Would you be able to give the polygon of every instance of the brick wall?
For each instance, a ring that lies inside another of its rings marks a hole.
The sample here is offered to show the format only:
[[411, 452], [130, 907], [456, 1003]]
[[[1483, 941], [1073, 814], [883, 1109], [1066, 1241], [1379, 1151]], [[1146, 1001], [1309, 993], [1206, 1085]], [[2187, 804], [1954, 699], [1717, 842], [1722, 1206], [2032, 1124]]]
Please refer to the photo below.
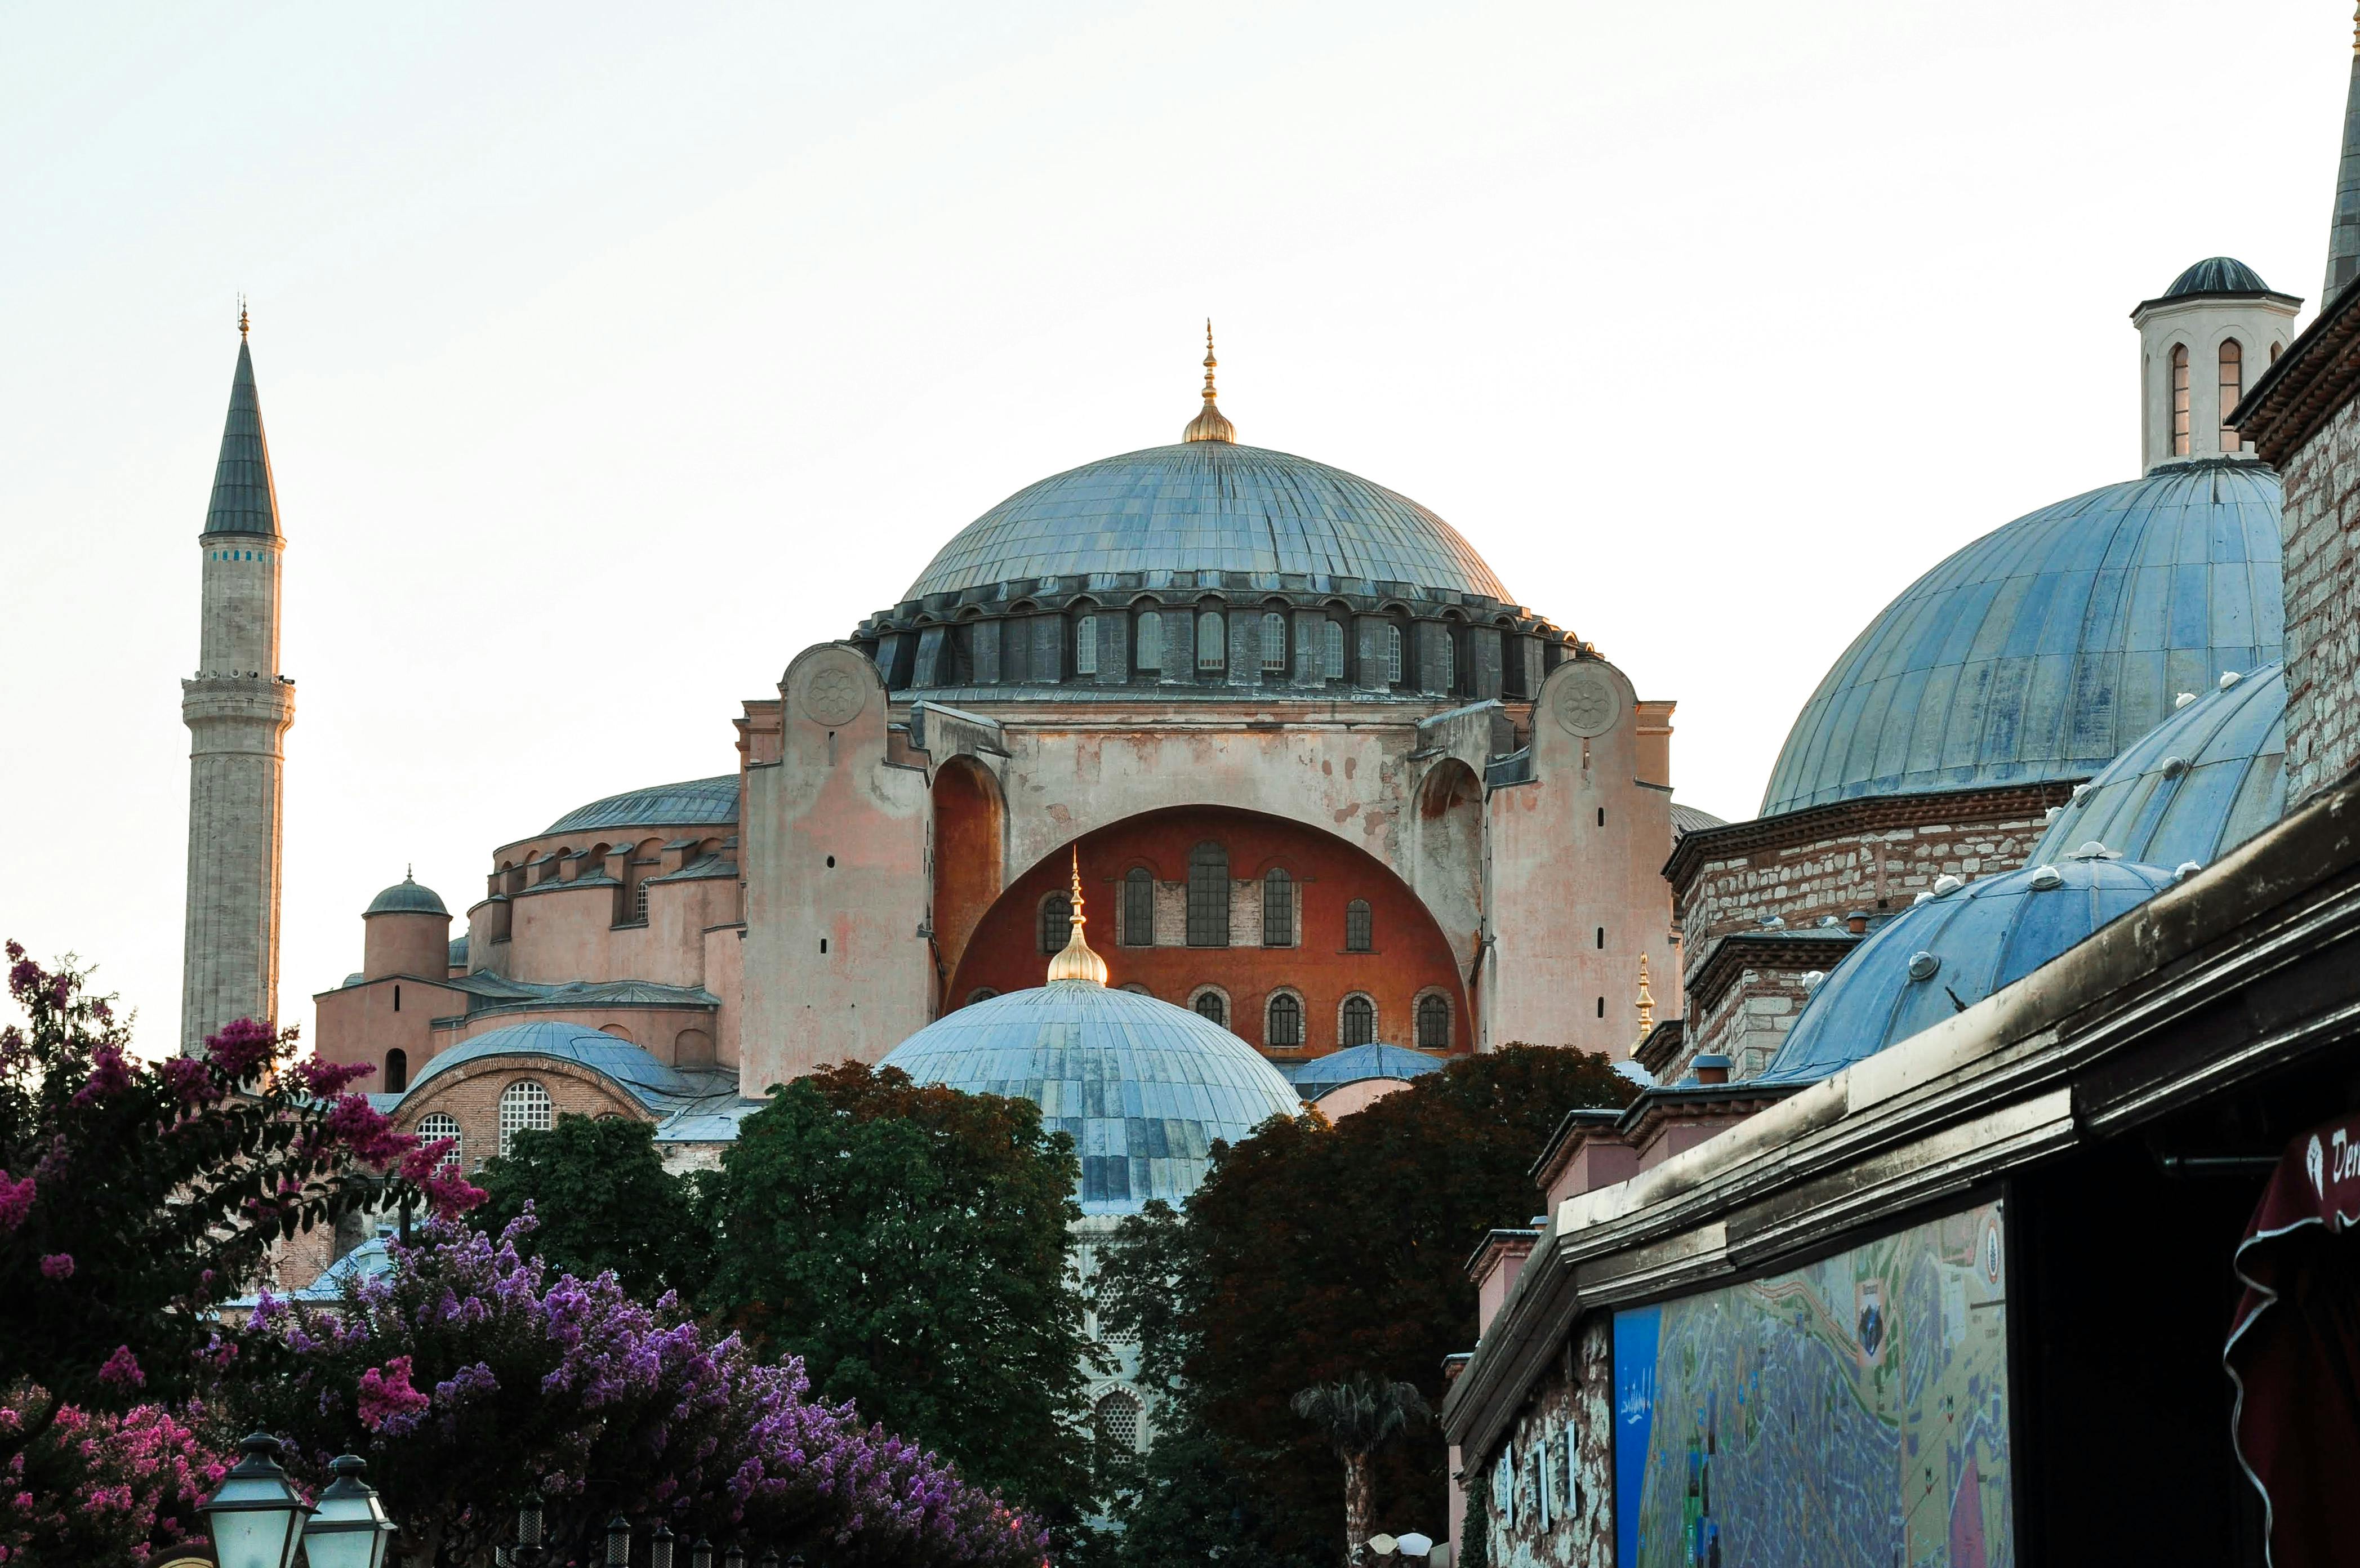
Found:
[[2360, 764], [2360, 401], [2347, 401], [2286, 462], [2283, 525], [2288, 687], [2287, 734], [2288, 800], [2289, 808]]

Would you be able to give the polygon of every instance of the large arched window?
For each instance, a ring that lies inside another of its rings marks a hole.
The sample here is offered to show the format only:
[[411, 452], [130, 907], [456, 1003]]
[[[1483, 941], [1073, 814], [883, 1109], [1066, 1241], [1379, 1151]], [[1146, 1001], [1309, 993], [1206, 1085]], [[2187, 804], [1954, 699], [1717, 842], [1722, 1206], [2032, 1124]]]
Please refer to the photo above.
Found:
[[1325, 679], [1341, 680], [1345, 673], [1344, 627], [1340, 622], [1329, 620], [1324, 623], [1322, 636], [1323, 656], [1322, 674]]
[[388, 1050], [385, 1058], [382, 1083], [383, 1092], [392, 1094], [406, 1091], [408, 1073], [407, 1052], [399, 1047]]
[[1346, 951], [1356, 953], [1372, 952], [1373, 947], [1372, 914], [1369, 903], [1362, 899], [1354, 899], [1348, 904], [1346, 913]]
[[1046, 896], [1040, 906], [1039, 951], [1046, 956], [1063, 951], [1070, 937], [1071, 919], [1071, 903], [1068, 894], [1061, 892]]
[[1149, 610], [1140, 614], [1136, 635], [1136, 656], [1138, 667], [1144, 671], [1160, 671], [1163, 664], [1163, 617], [1158, 611]]
[[1342, 1006], [1340, 1017], [1340, 1045], [1346, 1048], [1373, 1043], [1375, 1035], [1375, 1010], [1373, 1003], [1368, 996], [1356, 994], [1346, 998]]
[[2171, 452], [2174, 456], [2188, 456], [2191, 451], [2191, 376], [2189, 350], [2184, 343], [2172, 348], [2170, 358], [2170, 393]]
[[1196, 997], [1193, 1004], [1194, 1009], [1198, 1015], [1216, 1024], [1226, 1028], [1228, 1024], [1228, 1007], [1226, 999], [1218, 990], [1207, 989]]
[[1186, 943], [1193, 947], [1227, 947], [1229, 943], [1229, 887], [1228, 854], [1219, 844], [1208, 842], [1198, 844], [1190, 853], [1186, 893]]
[[1438, 1051], [1448, 1049], [1450, 1042], [1450, 1009], [1448, 1002], [1440, 995], [1429, 994], [1418, 1001], [1415, 1013], [1416, 1040], [1419, 1048]]
[[503, 1156], [509, 1154], [515, 1135], [520, 1131], [551, 1129], [553, 1120], [553, 1104], [548, 1090], [537, 1081], [520, 1080], [503, 1089], [498, 1100], [498, 1153]]
[[1266, 672], [1282, 672], [1287, 668], [1286, 650], [1286, 617], [1278, 612], [1267, 612], [1262, 616], [1260, 658], [1261, 669]]
[[1087, 614], [1078, 617], [1076, 624], [1076, 648], [1075, 669], [1077, 675], [1095, 676], [1098, 670], [1098, 621], [1095, 614]]
[[1096, 1402], [1093, 1412], [1093, 1422], [1097, 1443], [1103, 1455], [1137, 1453], [1142, 1434], [1142, 1406], [1140, 1400], [1126, 1390], [1117, 1388], [1109, 1390]]
[[2221, 449], [2226, 453], [2240, 451], [2243, 445], [2238, 432], [2229, 425], [2229, 416], [2243, 397], [2243, 365], [2242, 345], [2236, 339], [2227, 339], [2220, 344], [2218, 365], [2218, 387]]
[[1295, 898], [1294, 880], [1286, 869], [1273, 867], [1263, 878], [1262, 943], [1265, 947], [1292, 947], [1295, 942]]
[[1300, 999], [1289, 993], [1280, 993], [1273, 996], [1268, 1002], [1265, 1035], [1265, 1048], [1273, 1051], [1299, 1050], [1303, 1044], [1303, 1010]]
[[1388, 625], [1385, 629], [1385, 655], [1388, 683], [1398, 684], [1403, 679], [1403, 641], [1401, 628], [1396, 625]]
[[1446, 624], [1441, 629], [1437, 640], [1440, 650], [1441, 678], [1440, 690], [1448, 692], [1456, 691], [1456, 645], [1453, 627]]
[[417, 1135], [423, 1144], [450, 1139], [450, 1145], [438, 1161], [437, 1170], [460, 1169], [461, 1150], [461, 1136], [459, 1125], [454, 1117], [446, 1113], [435, 1112], [423, 1116], [417, 1126]]
[[1123, 888], [1120, 943], [1130, 946], [1151, 946], [1154, 944], [1153, 918], [1154, 883], [1153, 874], [1146, 867], [1134, 867], [1126, 874]]
[[1224, 667], [1226, 637], [1223, 616], [1217, 612], [1207, 611], [1199, 615], [1196, 623], [1196, 666], [1201, 670], [1218, 670]]

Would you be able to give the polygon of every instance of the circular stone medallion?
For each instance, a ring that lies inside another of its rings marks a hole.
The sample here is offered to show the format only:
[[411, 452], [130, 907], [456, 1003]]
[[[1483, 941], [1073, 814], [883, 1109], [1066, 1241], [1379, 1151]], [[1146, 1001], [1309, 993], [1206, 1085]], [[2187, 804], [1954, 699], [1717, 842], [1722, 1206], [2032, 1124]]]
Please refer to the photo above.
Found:
[[833, 661], [812, 671], [803, 681], [802, 701], [804, 711], [815, 723], [833, 727], [841, 727], [858, 714], [864, 706], [868, 691], [858, 674]]
[[1553, 702], [1557, 722], [1569, 733], [1583, 739], [1598, 736], [1612, 728], [1620, 715], [1620, 697], [1612, 681], [1604, 674], [1590, 670], [1579, 670], [1563, 681]]

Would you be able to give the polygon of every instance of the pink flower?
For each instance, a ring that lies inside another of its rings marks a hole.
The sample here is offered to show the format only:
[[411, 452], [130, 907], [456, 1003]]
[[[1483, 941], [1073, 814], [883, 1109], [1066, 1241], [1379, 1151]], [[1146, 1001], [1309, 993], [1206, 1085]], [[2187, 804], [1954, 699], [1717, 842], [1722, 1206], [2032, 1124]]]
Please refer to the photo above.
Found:
[[44, 1255], [39, 1263], [40, 1273], [47, 1279], [53, 1280], [61, 1280], [71, 1278], [75, 1270], [75, 1263], [71, 1255], [63, 1253]]
[[99, 1371], [98, 1377], [101, 1382], [127, 1388], [142, 1387], [147, 1379], [137, 1359], [126, 1345], [119, 1345]]
[[212, 1097], [213, 1083], [211, 1071], [203, 1060], [191, 1057], [173, 1057], [158, 1064], [157, 1071], [169, 1092], [183, 1105], [193, 1105]]
[[12, 1181], [5, 1171], [0, 1171], [0, 1233], [12, 1232], [20, 1226], [28, 1214], [37, 1192], [37, 1181], [29, 1176], [19, 1181]]
[[232, 1083], [244, 1083], [274, 1055], [279, 1041], [268, 1026], [250, 1018], [242, 1018], [224, 1027], [221, 1030], [206, 1039], [207, 1059]]
[[377, 1068], [367, 1063], [333, 1064], [321, 1061], [315, 1056], [298, 1063], [293, 1070], [295, 1075], [314, 1096], [324, 1099], [338, 1095], [352, 1083], [375, 1073]]
[[358, 1415], [364, 1425], [374, 1432], [392, 1423], [395, 1432], [406, 1431], [412, 1422], [400, 1418], [413, 1417], [429, 1407], [432, 1399], [410, 1385], [412, 1358], [406, 1356], [390, 1358], [382, 1368], [371, 1367], [363, 1372], [358, 1393]]
[[93, 1051], [93, 1070], [82, 1088], [72, 1097], [72, 1103], [79, 1107], [119, 1094], [132, 1084], [134, 1076], [125, 1051], [115, 1044], [101, 1044]]

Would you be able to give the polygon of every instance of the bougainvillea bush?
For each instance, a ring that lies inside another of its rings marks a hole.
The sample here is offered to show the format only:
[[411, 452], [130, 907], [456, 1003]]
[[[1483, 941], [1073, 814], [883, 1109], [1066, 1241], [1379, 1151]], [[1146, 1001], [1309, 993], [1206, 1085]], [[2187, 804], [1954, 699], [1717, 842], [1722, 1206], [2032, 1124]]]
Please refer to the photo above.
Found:
[[393, 1244], [389, 1270], [344, 1280], [339, 1301], [312, 1309], [267, 1298], [239, 1335], [238, 1375], [224, 1387], [238, 1420], [292, 1437], [299, 1467], [315, 1482], [334, 1453], [364, 1453], [414, 1561], [449, 1568], [476, 1562], [511, 1529], [515, 1499], [541, 1493], [557, 1562], [594, 1562], [607, 1519], [623, 1513], [649, 1530], [661, 1519], [681, 1536], [797, 1551], [827, 1563], [1029, 1565], [1042, 1562], [1046, 1540], [1036, 1525], [926, 1453], [863, 1421], [852, 1407], [814, 1399], [799, 1362], [764, 1364], [736, 1336], [714, 1337], [669, 1292], [652, 1306], [632, 1301], [608, 1272], [585, 1281], [519, 1251], [534, 1221], [528, 1212], [496, 1237], [434, 1221], [410, 1245]]
[[[119, 1414], [93, 1414], [43, 1400], [49, 1418], [38, 1434], [0, 1463], [0, 1563], [11, 1568], [110, 1568], [113, 1564], [142, 1565], [176, 1555], [181, 1544], [203, 1534], [196, 1509], [223, 1476], [229, 1462], [200, 1440], [193, 1424], [155, 1405], [141, 1405]], [[15, 1437], [25, 1431], [25, 1415], [12, 1403], [0, 1401], [0, 1434]]]

